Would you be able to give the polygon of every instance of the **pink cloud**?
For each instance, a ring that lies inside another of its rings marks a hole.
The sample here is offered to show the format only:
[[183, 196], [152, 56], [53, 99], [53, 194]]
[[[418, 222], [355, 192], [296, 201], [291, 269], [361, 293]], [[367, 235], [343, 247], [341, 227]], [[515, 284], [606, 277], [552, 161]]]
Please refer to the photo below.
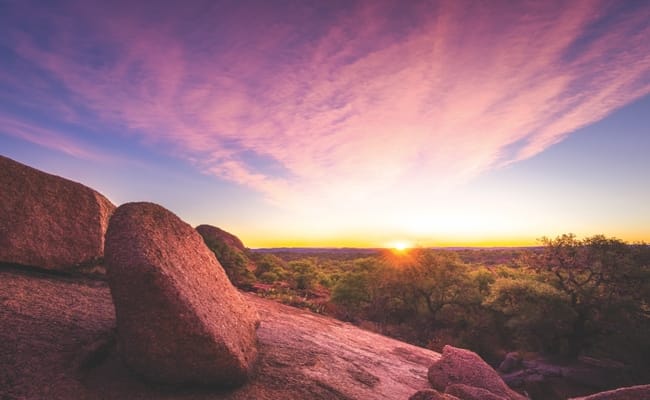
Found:
[[[103, 121], [124, 126], [124, 134], [194, 163], [203, 171], [257, 189], [277, 203], [304, 203], [319, 198], [334, 204], [348, 202], [352, 192], [360, 205], [372, 198], [411, 185], [444, 185], [465, 181], [485, 171], [534, 156], [581, 127], [592, 123], [650, 92], [649, 6], [613, 22], [608, 29], [592, 33], [593, 23], [605, 17], [608, 5], [596, 1], [526, 4], [442, 2], [431, 8], [420, 4], [396, 30], [394, 11], [378, 3], [333, 13], [330, 20], [309, 34], [309, 9], [301, 26], [292, 19], [252, 12], [243, 16], [259, 20], [257, 28], [241, 27], [208, 13], [205, 23], [186, 22], [181, 31], [196, 29], [198, 34], [184, 37], [169, 20], [140, 19], [139, 11], [129, 14], [116, 11], [102, 19], [91, 8], [83, 11], [94, 34], [86, 38], [65, 24], [70, 20], [59, 15], [45, 15], [57, 28], [50, 47], [41, 46], [29, 36], [17, 34], [16, 52], [63, 84], [74, 97]], [[111, 57], [101, 67], [87, 62], [87, 48], [94, 46], [110, 50]], [[45, 132], [31, 130], [31, 140], [51, 141]], [[250, 154], [278, 165], [280, 173], [257, 161]], [[39, 90], [38, 97], [45, 102], [57, 102]], [[592, 39], [576, 44], [584, 36]]]
[[114, 159], [106, 155], [87, 146], [82, 145], [64, 133], [48, 128], [46, 129], [34, 124], [29, 123], [9, 115], [0, 114], [0, 133], [8, 135], [45, 147], [64, 153], [77, 158], [100, 161], [107, 161]]

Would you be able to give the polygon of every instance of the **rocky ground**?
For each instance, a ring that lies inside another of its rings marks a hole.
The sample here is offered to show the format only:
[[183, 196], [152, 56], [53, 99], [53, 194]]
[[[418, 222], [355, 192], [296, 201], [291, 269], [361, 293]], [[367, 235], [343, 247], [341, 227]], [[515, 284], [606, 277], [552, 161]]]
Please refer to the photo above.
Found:
[[244, 297], [258, 309], [261, 319], [258, 335], [259, 358], [253, 378], [242, 387], [232, 390], [204, 387], [178, 387], [147, 383], [128, 371], [119, 358], [114, 339], [115, 319], [114, 310], [108, 286], [104, 280], [58, 276], [49, 273], [3, 268], [0, 272], [0, 399], [276, 399], [406, 399], [416, 391], [430, 386], [427, 380], [427, 370], [440, 354], [362, 330], [351, 325], [249, 295]]

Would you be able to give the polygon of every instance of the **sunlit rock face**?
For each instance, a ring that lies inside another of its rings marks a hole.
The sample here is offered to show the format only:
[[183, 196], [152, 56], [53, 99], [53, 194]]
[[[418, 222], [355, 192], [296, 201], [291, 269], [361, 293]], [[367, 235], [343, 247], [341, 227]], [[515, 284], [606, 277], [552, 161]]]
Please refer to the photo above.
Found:
[[245, 382], [252, 370], [257, 354], [255, 329], [259, 320], [256, 311], [231, 284], [220, 264], [195, 230], [171, 212], [154, 203], [130, 203], [119, 206], [111, 219], [106, 237], [106, 263], [110, 287], [117, 314], [118, 343], [123, 359], [133, 370], [152, 381], [166, 383], [193, 383], [235, 386]]
[[94, 264], [100, 263], [103, 256], [105, 234], [110, 216], [116, 207], [101, 194], [81, 184], [53, 175], [45, 173], [0, 155], [0, 263], [21, 265], [59, 271], [71, 271]]

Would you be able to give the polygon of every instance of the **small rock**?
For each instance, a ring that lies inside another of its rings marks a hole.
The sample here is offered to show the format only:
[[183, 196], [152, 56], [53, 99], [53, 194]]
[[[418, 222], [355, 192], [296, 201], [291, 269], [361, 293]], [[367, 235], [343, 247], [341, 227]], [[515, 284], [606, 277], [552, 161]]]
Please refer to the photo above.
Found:
[[464, 384], [453, 384], [446, 387], [445, 393], [455, 396], [463, 400], [507, 400], [507, 398], [494, 394], [487, 390], [482, 388], [478, 388], [473, 386], [469, 386]]
[[532, 372], [528, 370], [519, 370], [510, 373], [501, 375], [501, 377], [506, 384], [510, 387], [520, 387], [524, 385], [526, 379]]
[[545, 377], [560, 377], [564, 375], [564, 367], [559, 366], [548, 362], [542, 359], [537, 360], [523, 361], [523, 368], [541, 375]]
[[506, 355], [504, 359], [498, 367], [498, 371], [502, 373], [508, 373], [513, 371], [521, 367], [522, 362], [522, 358], [518, 352], [511, 352]]
[[485, 389], [492, 393], [510, 400], [525, 400], [525, 397], [515, 392], [507, 386], [496, 372], [475, 353], [468, 350], [456, 348], [448, 345], [443, 348], [442, 357], [429, 368], [428, 377], [431, 384], [434, 389], [443, 390], [450, 385], [458, 383]]
[[258, 319], [256, 311], [248, 305], [229, 281], [214, 255], [205, 245], [201, 237], [192, 227], [164, 208], [151, 203], [128, 203], [119, 207], [111, 218], [106, 238], [106, 260], [110, 288], [116, 311], [119, 350], [126, 364], [139, 374], [150, 380], [165, 383], [194, 383], [230, 386], [239, 385], [247, 379], [256, 358], [256, 326]]

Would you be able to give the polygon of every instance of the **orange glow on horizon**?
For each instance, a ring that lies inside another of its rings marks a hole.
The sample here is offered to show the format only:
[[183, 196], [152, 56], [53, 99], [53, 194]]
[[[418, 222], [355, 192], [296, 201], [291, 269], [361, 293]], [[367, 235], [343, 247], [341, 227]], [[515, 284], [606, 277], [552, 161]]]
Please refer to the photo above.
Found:
[[407, 250], [413, 247], [412, 243], [405, 241], [401, 240], [403, 241], [395, 241], [390, 243], [389, 247], [393, 250], [398, 253], [403, 253]]
[[[284, 237], [279, 235], [241, 234], [240, 237], [246, 246], [252, 248], [307, 248], [311, 247], [318, 248], [386, 248], [403, 253], [412, 248], [441, 247], [527, 247], [541, 245], [537, 239], [544, 235], [538, 235], [534, 237], [502, 238], [467, 238], [463, 239], [455, 237], [446, 239], [420, 239], [414, 238], [409, 240], [393, 241], [388, 241], [373, 237], [371, 234], [354, 236], [326, 237]], [[237, 230], [230, 231], [237, 236]], [[557, 235], [546, 235], [552, 237]]]
[[649, 242], [648, 238], [640, 234], [613, 231], [608, 232], [573, 230], [575, 231], [557, 231], [523, 232], [471, 234], [454, 233], [454, 234], [435, 233], [428, 235], [412, 235], [400, 230], [393, 231], [389, 230], [373, 229], [366, 230], [358, 229], [353, 229], [343, 232], [325, 232], [321, 231], [310, 234], [302, 234], [297, 229], [292, 232], [283, 231], [279, 226], [277, 231], [263, 230], [250, 227], [238, 227], [233, 225], [221, 227], [241, 238], [246, 247], [253, 248], [363, 248], [386, 249], [404, 253], [409, 249], [420, 248], [442, 248], [465, 247], [487, 248], [502, 247], [532, 247], [541, 245], [540, 238], [545, 237], [553, 238], [565, 233], [573, 233], [582, 238], [604, 233], [607, 237], [614, 237], [630, 243], [641, 242]]

